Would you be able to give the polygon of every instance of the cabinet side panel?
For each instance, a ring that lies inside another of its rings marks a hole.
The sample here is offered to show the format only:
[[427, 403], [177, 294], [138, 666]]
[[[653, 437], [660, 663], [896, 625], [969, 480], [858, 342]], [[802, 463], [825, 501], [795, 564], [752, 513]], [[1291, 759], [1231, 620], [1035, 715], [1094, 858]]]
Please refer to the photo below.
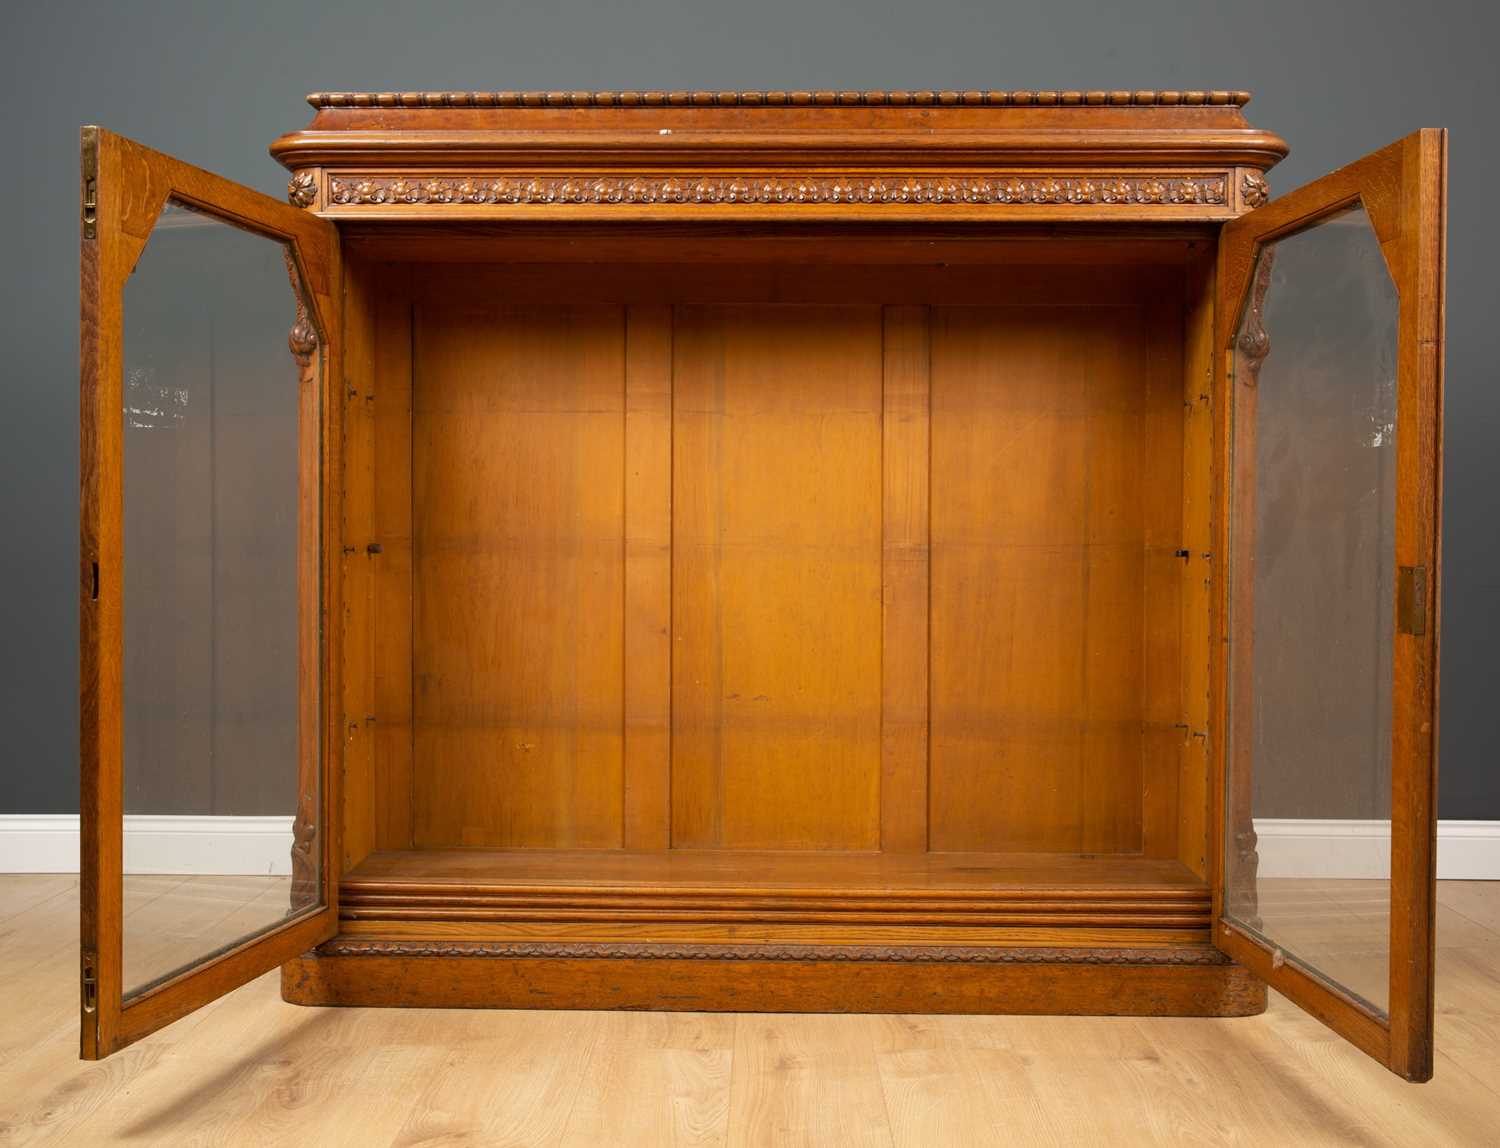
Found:
[[624, 735], [624, 842], [626, 849], [653, 850], [666, 849], [670, 841], [671, 488], [671, 405], [672, 316], [670, 306], [629, 306], [626, 318], [625, 532]]
[[677, 308], [674, 346], [672, 808], [674, 846], [785, 849], [878, 849], [880, 842], [882, 328], [879, 307], [746, 306]]
[[889, 307], [884, 316], [883, 577], [881, 845], [884, 851], [925, 852], [928, 828], [927, 692], [929, 632], [929, 376], [930, 358], [928, 309], [924, 307]]
[[1141, 456], [1146, 350], [1144, 311], [1141, 307], [935, 307], [932, 332], [931, 847], [936, 850], [1139, 851], [1142, 840], [1142, 688], [1144, 541]]
[[1210, 745], [1212, 736], [1223, 736], [1212, 728], [1211, 635], [1215, 569], [1215, 527], [1214, 278], [1216, 251], [1207, 243], [1185, 267], [1183, 393], [1184, 428], [1182, 463], [1182, 546], [1188, 553], [1182, 564], [1181, 631], [1181, 716], [1178, 795], [1178, 858], [1196, 874], [1207, 879], [1209, 872]]
[[374, 295], [374, 409], [372, 414], [375, 467], [370, 539], [350, 538], [355, 560], [369, 564], [372, 607], [373, 708], [362, 716], [372, 740], [376, 848], [411, 848], [413, 841], [413, 683], [412, 306], [409, 267], [387, 266]]
[[493, 305], [448, 299], [420, 304], [414, 318], [413, 456], [414, 524], [414, 808], [416, 845], [618, 848], [623, 839], [624, 381], [624, 309], [616, 306]]
[[376, 827], [373, 743], [377, 725], [365, 719], [374, 714], [373, 573], [365, 542], [373, 538], [375, 373], [374, 368], [374, 315], [370, 266], [359, 259], [344, 264], [344, 386], [331, 390], [330, 400], [344, 403], [342, 464], [339, 472], [343, 554], [328, 558], [343, 565], [343, 666], [340, 735], [343, 742], [342, 830], [342, 869], [349, 871], [375, 849]]
[[1182, 399], [1184, 340], [1184, 318], [1180, 298], [1153, 301], [1146, 309], [1147, 346], [1141, 459], [1144, 537], [1144, 640], [1141, 666], [1143, 743], [1142, 748], [1143, 793], [1142, 850], [1148, 857], [1175, 857], [1178, 853], [1180, 754], [1187, 732], [1183, 727], [1181, 700], [1183, 644], [1182, 640], [1184, 568], [1190, 557], [1183, 555], [1183, 479], [1184, 409]]

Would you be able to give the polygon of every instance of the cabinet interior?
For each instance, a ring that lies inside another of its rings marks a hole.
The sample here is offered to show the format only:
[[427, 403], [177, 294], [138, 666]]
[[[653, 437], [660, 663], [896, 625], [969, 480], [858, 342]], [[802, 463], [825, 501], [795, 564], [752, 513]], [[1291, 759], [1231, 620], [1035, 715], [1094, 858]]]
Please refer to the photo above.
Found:
[[1207, 228], [924, 230], [906, 227], [709, 234], [661, 228], [387, 226], [345, 229], [344, 691], [350, 722], [343, 791], [344, 917], [358, 921], [558, 922], [662, 914], [696, 892], [736, 920], [809, 921], [842, 896], [842, 921], [884, 921], [903, 896], [944, 900], [961, 924], [1049, 923], [1029, 889], [1079, 897], [1066, 921], [1206, 928], [1213, 232]]

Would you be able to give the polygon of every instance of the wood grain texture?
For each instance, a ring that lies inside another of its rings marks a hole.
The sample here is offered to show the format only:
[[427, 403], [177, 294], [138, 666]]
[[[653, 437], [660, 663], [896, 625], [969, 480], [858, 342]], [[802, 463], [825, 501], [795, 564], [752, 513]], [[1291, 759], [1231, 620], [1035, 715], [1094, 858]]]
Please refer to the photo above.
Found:
[[862, 962], [855, 977], [846, 961], [677, 960], [666, 958], [599, 960], [564, 957], [517, 958], [463, 957], [447, 952], [440, 957], [308, 956], [287, 963], [282, 994], [290, 1003], [374, 1007], [471, 1007], [735, 1012], [990, 1013], [1085, 1015], [1247, 1016], [1264, 1010], [1264, 985], [1237, 965], [988, 963], [942, 964], [940, 975], [926, 962]]
[[368, 565], [372, 599], [371, 708], [348, 715], [350, 722], [364, 725], [372, 741], [376, 849], [410, 847], [414, 840], [414, 675], [413, 332], [410, 269], [399, 266], [382, 267], [373, 300], [374, 355], [372, 389], [363, 399], [371, 407], [375, 475], [369, 536], [350, 538], [351, 561]]
[[[375, 705], [375, 575], [368, 547], [347, 541], [336, 559], [343, 567], [344, 609], [339, 623], [343, 630], [343, 696], [340, 700], [345, 785], [342, 806], [342, 869], [348, 872], [376, 848], [376, 810], [383, 788], [376, 785], [375, 758]], [[344, 404], [343, 461], [341, 492], [342, 533], [345, 539], [373, 539], [376, 474], [375, 439], [375, 369], [376, 321], [372, 296], [376, 288], [376, 272], [362, 260], [345, 262], [344, 319], [345, 384], [337, 398]]]
[[880, 841], [881, 441], [881, 314], [875, 307], [678, 308], [674, 338], [672, 844], [680, 848], [874, 849]]
[[994, 306], [1051, 303], [1061, 306], [1136, 305], [1157, 292], [1172, 297], [1181, 291], [1181, 266], [1186, 250], [1183, 237], [1145, 245], [1068, 240], [1059, 255], [1035, 243], [995, 242], [992, 261], [960, 257], [950, 264], [935, 252], [908, 249], [908, 258], [881, 257], [868, 246], [869, 258], [849, 260], [814, 254], [803, 243], [784, 246], [785, 260], [757, 258], [740, 243], [723, 240], [684, 252], [678, 260], [679, 242], [659, 246], [643, 237], [626, 247], [626, 237], [615, 235], [615, 242], [625, 248], [619, 261], [580, 266], [578, 260], [508, 262], [510, 239], [502, 234], [502, 241], [490, 245], [488, 257], [457, 267], [440, 259], [416, 264], [412, 271], [418, 308], [453, 309], [455, 294], [465, 289], [492, 303], [625, 306], [669, 303], [682, 308], [766, 306], [899, 306], [973, 305], [977, 299]]
[[473, 884], [564, 884], [600, 888], [627, 885], [661, 885], [679, 888], [706, 885], [767, 890], [786, 888], [862, 889], [888, 893], [903, 889], [964, 889], [982, 893], [999, 889], [1068, 890], [1084, 896], [1089, 890], [1159, 886], [1201, 893], [1202, 881], [1176, 860], [1041, 852], [985, 853], [897, 853], [723, 849], [632, 852], [628, 851], [440, 849], [384, 851], [373, 855], [348, 875], [351, 886], [362, 881]]
[[[498, 260], [529, 265], [591, 264], [590, 270], [613, 280], [624, 274], [618, 267], [645, 264], [678, 268], [685, 277], [707, 264], [765, 268], [766, 264], [797, 263], [799, 275], [780, 281], [782, 291], [798, 291], [804, 274], [812, 274], [814, 287], [827, 266], [901, 267], [920, 278], [901, 295], [894, 294], [908, 278], [877, 279], [884, 302], [924, 303], [915, 289], [935, 276], [951, 279], [958, 268], [984, 266], [1006, 269], [994, 284], [1004, 292], [1045, 265], [1049, 278], [1068, 274], [1060, 269], [1125, 264], [1135, 273], [1181, 266], [1184, 243], [1213, 241], [1217, 225], [1157, 223], [1145, 229], [1137, 223], [1056, 224], [1043, 229], [1022, 223], [906, 224], [896, 220], [857, 224], [828, 223], [811, 230], [782, 220], [711, 227], [689, 222], [469, 221], [447, 225], [435, 244], [431, 223], [383, 220], [339, 224], [345, 252], [369, 260], [399, 260], [433, 268], [465, 264], [468, 274]], [[1111, 289], [1109, 277], [1078, 275], [1067, 285], [1071, 298], [1096, 298]], [[699, 275], [691, 281], [698, 292], [713, 291], [712, 278]], [[868, 297], [860, 279], [845, 285], [859, 302]], [[501, 291], [512, 280], [497, 272], [489, 280]], [[573, 285], [574, 298], [592, 279]], [[743, 270], [728, 283], [743, 286]], [[737, 301], [754, 301], [743, 289]]]
[[899, 964], [929, 964], [942, 966], [993, 965], [1225, 966], [1232, 963], [1219, 950], [1203, 945], [1150, 949], [1119, 946], [1096, 948], [1079, 946], [1035, 947], [932, 945], [808, 945], [794, 944], [598, 941], [470, 941], [341, 937], [320, 945], [315, 954], [319, 958], [366, 957], [426, 958], [431, 957], [483, 958], [495, 960], [566, 959], [597, 961], [667, 960], [720, 963], [789, 964], [836, 962], [864, 965]]
[[417, 845], [579, 846], [618, 847], [622, 841], [625, 361], [624, 318], [621, 308], [492, 306], [418, 307], [414, 333], [413, 485], [414, 523], [414, 838]]
[[1210, 931], [1201, 910], [1191, 921], [1184, 916], [1178, 924], [1146, 927], [1120, 923], [1118, 918], [1100, 925], [1079, 924], [1080, 916], [1069, 914], [1067, 924], [1035, 925], [912, 924], [909, 918], [898, 924], [849, 924], [846, 917], [814, 923], [774, 917], [752, 920], [749, 914], [722, 915], [713, 920], [691, 921], [626, 916], [609, 920], [597, 912], [566, 920], [433, 920], [422, 917], [364, 920], [354, 913], [342, 920], [340, 938], [364, 941], [401, 941], [419, 944], [474, 943], [503, 944], [678, 944], [696, 946], [733, 945], [781, 946], [823, 945], [858, 951], [866, 947], [929, 947], [936, 946], [1076, 948], [1120, 949], [1127, 948], [1200, 947], [1210, 942]]
[[[1174, 857], [1179, 855], [1181, 747], [1186, 739], [1182, 689], [1188, 655], [1182, 644], [1182, 610], [1191, 552], [1186, 550], [1183, 506], [1185, 409], [1182, 399], [1185, 353], [1185, 300], [1182, 296], [1146, 305], [1144, 317], [1144, 354], [1140, 424], [1140, 483], [1142, 542], [1142, 610], [1140, 692], [1141, 722], [1142, 850], [1147, 856]], [[1198, 651], [1198, 660], [1206, 663], [1206, 651]]]
[[882, 474], [883, 492], [882, 542], [883, 564], [882, 585], [881, 814], [880, 847], [886, 851], [924, 852], [928, 844], [928, 665], [930, 589], [930, 316], [926, 308], [887, 308], [884, 317], [883, 346]]
[[1161, 312], [1152, 324], [1141, 308], [1018, 307], [941, 309], [934, 312], [932, 363], [932, 634], [931, 697], [932, 847], [1131, 852], [1142, 846], [1145, 578], [1148, 557], [1145, 504], [1148, 479], [1166, 486], [1151, 497], [1170, 500], [1180, 481], [1175, 468], [1143, 469], [1143, 421], [1149, 411], [1159, 423], [1180, 419], [1177, 352], [1150, 332], [1170, 330], [1171, 312]]
[[[683, 537], [693, 537], [695, 508], [681, 501], [687, 491], [704, 507], [711, 490], [698, 479], [711, 464], [704, 452], [712, 442], [683, 419], [682, 358], [696, 354], [691, 327], [711, 312], [729, 346], [749, 346], [751, 355], [843, 355], [844, 328], [828, 318], [828, 297], [960, 300], [978, 294], [1022, 308], [1039, 298], [1068, 301], [1058, 314], [1073, 315], [1079, 330], [1130, 310], [1141, 361], [1132, 382], [1143, 410], [1168, 435], [1136, 481], [1149, 486], [1160, 507], [1157, 546], [1171, 538], [1181, 478], [1174, 473], [1172, 438], [1178, 409], [1162, 390], [1174, 370], [1182, 264], [1189, 250], [1181, 240], [1078, 239], [1057, 245], [1057, 264], [1040, 265], [1038, 246], [1008, 239], [992, 249], [1000, 265], [846, 267], [835, 263], [811, 267], [791, 278], [772, 264], [735, 264], [706, 271], [693, 263], [618, 265], [535, 264], [524, 267], [426, 265], [413, 270], [413, 293], [418, 312], [440, 316], [451, 309], [455, 291], [511, 309], [532, 306], [618, 308], [625, 317], [625, 430], [625, 708], [625, 758], [636, 748], [642, 772], [625, 763], [623, 831], [637, 849], [661, 844], [668, 816], [660, 812], [670, 786], [677, 784], [677, 813], [697, 799], [689, 771], [662, 770], [662, 751], [672, 740], [652, 732], [651, 723], [665, 721], [675, 699], [651, 693], [662, 684], [661, 660], [675, 661], [677, 691], [709, 680], [685, 668], [694, 657], [712, 659], [712, 641], [695, 643], [680, 627], [681, 614], [710, 583], [697, 574], [685, 575]], [[880, 648], [882, 749], [881, 829], [887, 847], [926, 847], [926, 753], [928, 566], [924, 500], [931, 500], [926, 391], [932, 308], [904, 303], [882, 309], [879, 327], [879, 469], [840, 480], [860, 503], [880, 499], [882, 617], [879, 632], [867, 629]], [[807, 319], [799, 343], [782, 347], [765, 334], [802, 302]], [[402, 357], [409, 345], [399, 313], [389, 316], [392, 375], [423, 368]], [[399, 494], [405, 473], [398, 459], [378, 478], [393, 506], [411, 505]], [[1146, 555], [1143, 526], [1138, 561], [1165, 568], [1164, 593], [1174, 595], [1177, 561]], [[1176, 706], [1168, 694], [1177, 675], [1156, 656], [1153, 671], [1163, 684], [1160, 720]], [[503, 362], [503, 342], [470, 355], [478, 370]], [[767, 609], [763, 584], [744, 582], [747, 608]], [[1170, 806], [1173, 785], [1153, 782], [1150, 788], [1157, 811]], [[1144, 632], [1144, 568], [1136, 573], [1137, 628]], [[1153, 312], [1130, 309], [1143, 291], [1164, 300]], [[753, 356], [742, 368], [749, 392], [762, 389]], [[397, 568], [400, 540], [376, 561], [376, 570]], [[1117, 271], [1101, 277], [1083, 256], [1085, 248]], [[1169, 620], [1164, 632], [1171, 641], [1173, 608], [1151, 598], [1150, 608]], [[383, 802], [403, 802], [401, 778], [391, 778]], [[679, 613], [676, 635], [665, 641], [674, 619], [651, 620], [670, 605]], [[1156, 844], [1165, 854], [1175, 849], [1175, 825], [1170, 825]], [[769, 471], [747, 462], [752, 484], [770, 484]], [[807, 516], [806, 507], [788, 504], [776, 508], [791, 521]], [[810, 453], [780, 438], [775, 445], [790, 458]], [[385, 735], [399, 738], [400, 710], [396, 708]], [[653, 567], [669, 546], [673, 557], [666, 572]], [[399, 654], [383, 676], [400, 683]], [[690, 302], [703, 296], [721, 300], [709, 309]], [[800, 637], [809, 649], [821, 648], [814, 632]], [[995, 355], [1009, 354], [1002, 335], [996, 339]], [[1107, 796], [1093, 816], [1110, 815]], [[432, 779], [424, 773], [410, 784], [424, 787]], [[685, 720], [678, 696], [677, 734]], [[684, 755], [681, 737], [669, 753]], [[390, 417], [396, 405], [376, 405]], [[724, 426], [746, 425], [735, 415]], [[1152, 759], [1153, 770], [1173, 769]], [[480, 785], [500, 786], [498, 775]], [[668, 442], [675, 457], [661, 457]], [[959, 603], [959, 624], [969, 606]], [[630, 541], [638, 523], [643, 537]]]
[[1393, 700], [1393, 775], [1391, 1027], [1393, 1069], [1412, 1080], [1429, 1080], [1433, 1070], [1437, 823], [1439, 624], [1441, 564], [1442, 441], [1446, 286], [1447, 132], [1427, 128], [1403, 139], [1401, 328], [1398, 349], [1398, 461], [1396, 565], [1427, 568], [1430, 591], [1420, 606], [1425, 624], [1398, 635]]
[[451, 853], [401, 852], [374, 855], [340, 888], [343, 918], [371, 929], [381, 922], [424, 926], [451, 925], [491, 932], [492, 925], [526, 923], [538, 926], [601, 924], [746, 925], [913, 926], [1096, 929], [1116, 928], [1195, 930], [1207, 927], [1208, 894], [1177, 861], [1033, 855], [891, 853], [845, 856], [812, 853], [685, 850], [671, 853], [615, 853], [603, 858], [584, 852]]
[[624, 531], [624, 820], [622, 845], [628, 849], [666, 849], [670, 844], [672, 592], [672, 313], [666, 306], [631, 307], [626, 311]]
[[1215, 580], [1215, 443], [1218, 394], [1214, 381], [1218, 355], [1213, 341], [1215, 248], [1208, 244], [1198, 244], [1184, 269], [1182, 495], [1182, 573], [1180, 637], [1181, 646], [1179, 776], [1177, 785], [1178, 857], [1196, 874], [1208, 878], [1211, 852], [1210, 733], [1217, 719], [1212, 710], [1212, 667], [1216, 665], [1212, 625], [1218, 606], [1214, 590], [1224, 579]]

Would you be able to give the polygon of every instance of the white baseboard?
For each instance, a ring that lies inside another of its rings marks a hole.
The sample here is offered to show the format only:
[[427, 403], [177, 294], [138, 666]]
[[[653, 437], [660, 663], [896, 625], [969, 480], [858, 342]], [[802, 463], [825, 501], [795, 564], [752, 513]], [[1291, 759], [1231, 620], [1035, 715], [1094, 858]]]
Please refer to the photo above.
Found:
[[[1390, 822], [1373, 820], [1255, 819], [1260, 876], [1269, 878], [1292, 877], [1382, 879], [1390, 877]], [[1438, 822], [1437, 875], [1439, 879], [1500, 880], [1500, 821], [1444, 820]]]
[[[289, 873], [293, 823], [290, 816], [246, 817], [127, 815], [126, 868], [129, 873], [240, 875]], [[1265, 877], [1381, 878], [1388, 876], [1390, 835], [1387, 822], [1299, 819], [1257, 819], [1259, 874]], [[69, 873], [78, 871], [79, 833], [77, 814], [0, 816], [0, 873]], [[1451, 821], [1438, 822], [1438, 878], [1500, 880], [1500, 821]]]
[[[125, 815], [125, 871], [130, 874], [257, 875], [289, 875], [292, 840], [292, 816], [185, 816]], [[0, 873], [76, 873], [79, 868], [79, 816], [71, 814], [48, 815], [0, 815]]]

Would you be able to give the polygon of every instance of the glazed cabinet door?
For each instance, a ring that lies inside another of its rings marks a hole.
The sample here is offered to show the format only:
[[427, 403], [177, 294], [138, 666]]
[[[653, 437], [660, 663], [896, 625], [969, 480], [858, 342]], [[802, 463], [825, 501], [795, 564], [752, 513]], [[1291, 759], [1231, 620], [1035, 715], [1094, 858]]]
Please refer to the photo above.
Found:
[[1226, 651], [1218, 728], [1228, 730], [1222, 751], [1222, 842], [1213, 931], [1217, 946], [1393, 1071], [1418, 1082], [1432, 1073], [1440, 479], [1446, 134], [1426, 129], [1229, 223], [1221, 234], [1217, 316], [1227, 508], [1217, 549], [1229, 557], [1218, 648]]
[[327, 481], [338, 405], [329, 396], [337, 375], [339, 254], [336, 229], [325, 221], [92, 126], [81, 133], [81, 1045], [84, 1058], [102, 1058], [296, 955], [335, 932], [334, 778], [327, 615], [338, 535]]

